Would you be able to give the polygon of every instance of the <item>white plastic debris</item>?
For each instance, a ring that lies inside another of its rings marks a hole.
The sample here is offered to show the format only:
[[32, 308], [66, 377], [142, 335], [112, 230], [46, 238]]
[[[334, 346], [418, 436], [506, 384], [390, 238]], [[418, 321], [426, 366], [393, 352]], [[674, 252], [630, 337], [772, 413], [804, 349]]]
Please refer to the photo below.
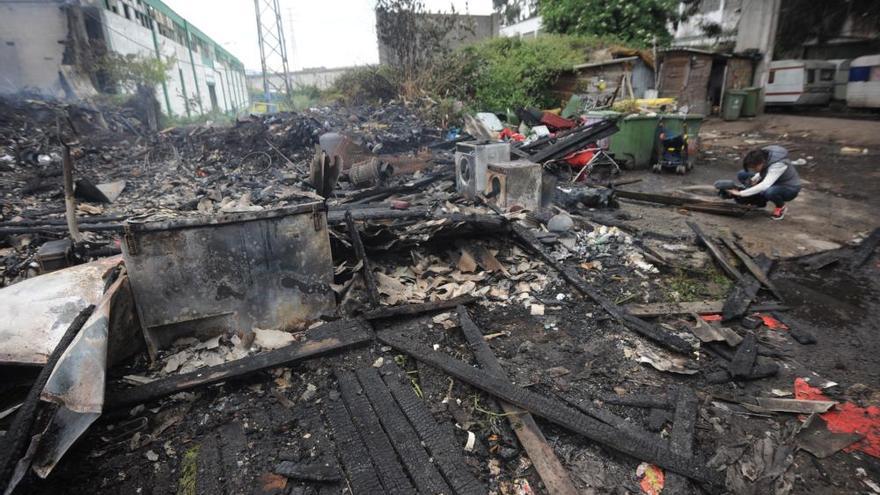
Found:
[[476, 436], [473, 432], [469, 431], [467, 431], [468, 437], [465, 445], [464, 450], [468, 452], [472, 452], [474, 449], [476, 440]]

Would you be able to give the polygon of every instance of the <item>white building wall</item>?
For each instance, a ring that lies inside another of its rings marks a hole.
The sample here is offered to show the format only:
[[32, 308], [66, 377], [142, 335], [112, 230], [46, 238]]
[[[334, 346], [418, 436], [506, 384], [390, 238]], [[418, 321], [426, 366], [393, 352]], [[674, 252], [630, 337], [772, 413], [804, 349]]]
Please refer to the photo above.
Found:
[[59, 72], [64, 51], [64, 43], [67, 38], [67, 18], [60, 5], [53, 3], [0, 3], [0, 93], [12, 93], [24, 90], [34, 90], [50, 96], [64, 96], [59, 77]]
[[499, 33], [499, 34], [504, 37], [533, 38], [540, 34], [542, 29], [542, 19], [539, 15], [510, 25], [501, 27]]
[[[166, 85], [172, 114], [176, 116], [197, 115], [213, 111], [208, 84], [214, 84], [217, 97], [218, 110], [224, 113], [245, 111], [248, 105], [247, 95], [240, 92], [233, 94], [226, 87], [227, 74], [231, 76], [236, 75], [240, 79], [244, 75], [215, 59], [212, 67], [204, 63], [201, 52], [193, 51], [191, 59], [188, 47], [161, 35], [157, 31], [156, 37], [159, 47], [159, 52], [164, 59], [172, 58], [173, 63], [167, 75]], [[108, 46], [112, 51], [123, 54], [135, 54], [147, 57], [155, 57], [156, 53], [152, 31], [144, 27], [134, 19], [128, 19], [121, 15], [102, 8], [103, 23]], [[168, 111], [161, 84], [155, 90], [164, 113]], [[194, 103], [187, 114], [186, 99]]]

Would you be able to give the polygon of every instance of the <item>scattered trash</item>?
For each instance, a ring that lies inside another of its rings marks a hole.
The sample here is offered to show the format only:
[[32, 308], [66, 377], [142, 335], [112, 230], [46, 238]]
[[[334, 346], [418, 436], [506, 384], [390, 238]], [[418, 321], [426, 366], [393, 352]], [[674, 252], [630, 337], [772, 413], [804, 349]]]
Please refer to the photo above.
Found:
[[665, 478], [663, 470], [654, 465], [646, 463], [641, 463], [637, 468], [636, 475], [640, 480], [639, 485], [643, 493], [647, 495], [660, 495], [664, 487], [665, 482]]

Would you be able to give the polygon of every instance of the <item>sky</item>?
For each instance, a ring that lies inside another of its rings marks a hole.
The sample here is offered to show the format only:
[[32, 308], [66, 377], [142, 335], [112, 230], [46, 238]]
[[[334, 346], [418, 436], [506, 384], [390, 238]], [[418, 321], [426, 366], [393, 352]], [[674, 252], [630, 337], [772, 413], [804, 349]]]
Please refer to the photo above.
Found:
[[[340, 67], [379, 63], [375, 30], [374, 0], [279, 0], [287, 44], [290, 70], [319, 67]], [[166, 4], [242, 61], [247, 70], [260, 71], [260, 58], [253, 0], [163, 0]], [[466, 11], [472, 14], [488, 14], [492, 12], [492, 0], [423, 0], [429, 11], [448, 10], [451, 3], [459, 13]]]

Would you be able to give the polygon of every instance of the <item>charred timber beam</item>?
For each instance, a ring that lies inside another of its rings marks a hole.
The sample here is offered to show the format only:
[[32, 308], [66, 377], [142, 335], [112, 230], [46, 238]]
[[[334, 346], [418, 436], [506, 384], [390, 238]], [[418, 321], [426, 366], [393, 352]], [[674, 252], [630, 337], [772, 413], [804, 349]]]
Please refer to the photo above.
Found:
[[700, 226], [693, 222], [688, 221], [687, 224], [692, 230], [696, 236], [700, 244], [704, 245], [708, 250], [712, 257], [725, 273], [729, 276], [736, 282], [741, 281], [743, 277], [741, 273], [730, 264], [718, 245], [709, 236], [705, 235]]
[[743, 264], [752, 276], [764, 285], [769, 290], [782, 302], [783, 298], [781, 294], [766, 274], [763, 269], [757, 265], [750, 255], [748, 254], [735, 243], [727, 237], [722, 237], [721, 240], [734, 254]]
[[[722, 310], [722, 320], [725, 321], [741, 317], [748, 311], [749, 307], [756, 296], [761, 284], [757, 279], [750, 274], [745, 274], [740, 281], [735, 284], [725, 301]], [[758, 268], [766, 274], [772, 266], [772, 261], [760, 254], [755, 262]]]
[[353, 246], [357, 257], [362, 265], [361, 269], [371, 306], [375, 310], [379, 305], [379, 292], [377, 287], [370, 260], [367, 258], [360, 234], [349, 210], [345, 215], [345, 219], [351, 240]]
[[421, 443], [416, 432], [394, 400], [376, 369], [371, 368], [357, 370], [356, 375], [385, 432], [393, 432], [388, 436], [417, 489], [421, 493], [452, 493], [450, 487], [443, 478], [438, 469]]
[[332, 400], [325, 401], [324, 413], [331, 429], [339, 458], [346, 472], [349, 485], [354, 495], [372, 495], [383, 492], [383, 488], [372, 463], [366, 448], [345, 406], [340, 399]]
[[323, 325], [316, 330], [317, 334], [304, 341], [295, 343], [285, 347], [187, 373], [171, 376], [132, 388], [116, 392], [107, 397], [106, 408], [110, 409], [143, 403], [182, 391], [219, 382], [253, 373], [264, 369], [291, 364], [307, 359], [370, 342], [372, 338], [370, 330], [365, 322], [358, 320], [342, 320]]
[[679, 207], [690, 210], [729, 216], [735, 216], [737, 217], [745, 215], [750, 209], [737, 204], [712, 201], [707, 201], [653, 193], [648, 193], [633, 191], [628, 191], [616, 189], [615, 193], [620, 198]]
[[477, 298], [467, 295], [463, 295], [449, 300], [424, 303], [407, 304], [394, 306], [387, 306], [383, 307], [363, 313], [361, 317], [367, 320], [373, 320], [403, 316], [411, 316], [439, 310], [447, 309], [461, 305], [465, 305], [474, 302]]
[[538, 254], [577, 290], [598, 304], [622, 325], [639, 334], [670, 350], [685, 354], [690, 353], [692, 349], [691, 345], [683, 339], [667, 332], [657, 326], [635, 317], [602, 296], [586, 284], [577, 274], [554, 259], [533, 235], [523, 227], [513, 224], [511, 228], [513, 233], [532, 251]]
[[[576, 495], [578, 492], [571, 481], [567, 472], [551, 448], [532, 415], [518, 407], [502, 401], [500, 405], [507, 416], [513, 430], [531, 460], [549, 493], [553, 495]], [[509, 379], [483, 336], [482, 332], [476, 324], [470, 317], [465, 306], [458, 306], [457, 311], [462, 330], [480, 366], [488, 372], [502, 379]]]
[[439, 469], [454, 492], [459, 495], [482, 495], [486, 493], [486, 489], [465, 466], [465, 461], [461, 454], [461, 449], [455, 442], [450, 431], [438, 424], [425, 404], [416, 396], [398, 368], [393, 363], [386, 365], [383, 369], [393, 371], [383, 377], [384, 381], [395, 400], [417, 433], [422, 442], [430, 452]]
[[[672, 429], [670, 437], [670, 444], [672, 449], [685, 455], [693, 455], [693, 447], [699, 403], [698, 399], [693, 389], [686, 387], [680, 387], [677, 392], [675, 409]], [[672, 472], [667, 480], [666, 489], [672, 495], [680, 495], [693, 493], [693, 489], [685, 478]]]
[[853, 271], [862, 266], [870, 258], [880, 241], [880, 227], [874, 229], [870, 235], [857, 247], [851, 259], [849, 269]]
[[416, 493], [396, 455], [395, 451], [381, 425], [376, 413], [363, 394], [354, 374], [349, 371], [338, 375], [339, 390], [344, 402], [373, 462], [380, 480], [385, 489], [383, 493], [394, 494], [409, 494]]
[[659, 439], [641, 438], [620, 430], [588, 416], [560, 402], [518, 387], [485, 371], [474, 368], [466, 363], [432, 350], [400, 333], [386, 331], [378, 334], [379, 340], [417, 359], [442, 370], [453, 377], [545, 419], [600, 444], [636, 458], [654, 464], [702, 483], [717, 485], [721, 483], [716, 474], [707, 469], [702, 461], [673, 451]]

